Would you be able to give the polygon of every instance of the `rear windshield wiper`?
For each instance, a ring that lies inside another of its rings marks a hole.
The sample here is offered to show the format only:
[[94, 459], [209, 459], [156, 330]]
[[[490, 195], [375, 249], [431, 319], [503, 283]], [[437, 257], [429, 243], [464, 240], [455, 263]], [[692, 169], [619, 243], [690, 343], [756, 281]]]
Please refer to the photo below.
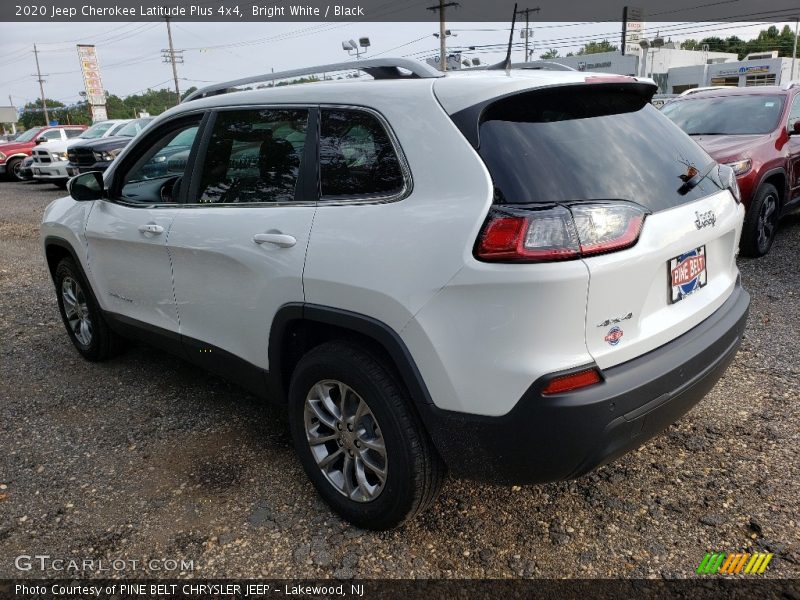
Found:
[[690, 178], [684, 181], [678, 190], [678, 194], [684, 195], [693, 189], [703, 180], [708, 176], [717, 165], [716, 161], [713, 161], [700, 171], [695, 170], [695, 174]]

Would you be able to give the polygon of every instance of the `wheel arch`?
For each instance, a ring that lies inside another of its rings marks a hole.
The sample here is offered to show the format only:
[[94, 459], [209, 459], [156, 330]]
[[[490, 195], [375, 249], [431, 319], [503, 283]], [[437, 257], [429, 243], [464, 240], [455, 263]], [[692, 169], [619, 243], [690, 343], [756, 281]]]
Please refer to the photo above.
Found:
[[286, 401], [291, 373], [302, 356], [313, 348], [327, 341], [341, 339], [356, 342], [387, 364], [406, 388], [418, 410], [428, 407], [433, 404], [429, 392], [407, 347], [398, 334], [386, 324], [371, 317], [345, 310], [313, 304], [291, 303], [280, 308], [273, 319], [268, 348], [270, 386], [273, 397]]
[[777, 189], [779, 196], [779, 200], [781, 208], [786, 204], [788, 196], [788, 179], [786, 171], [783, 167], [778, 167], [766, 171], [761, 177], [755, 189], [756, 195], [763, 184], [770, 183]]
[[71, 244], [65, 239], [53, 236], [47, 236], [44, 241], [45, 256], [49, 272], [54, 282], [57, 265], [65, 258], [71, 258], [79, 269], [85, 281], [88, 281], [80, 260]]

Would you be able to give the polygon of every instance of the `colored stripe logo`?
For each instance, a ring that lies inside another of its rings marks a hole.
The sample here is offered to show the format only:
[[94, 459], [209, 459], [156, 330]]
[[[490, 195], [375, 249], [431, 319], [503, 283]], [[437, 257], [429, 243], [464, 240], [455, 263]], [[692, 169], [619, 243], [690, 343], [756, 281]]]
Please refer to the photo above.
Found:
[[773, 553], [738, 553], [734, 554], [718, 553], [706, 553], [703, 559], [697, 568], [695, 573], [702, 574], [763, 574], [774, 555]]

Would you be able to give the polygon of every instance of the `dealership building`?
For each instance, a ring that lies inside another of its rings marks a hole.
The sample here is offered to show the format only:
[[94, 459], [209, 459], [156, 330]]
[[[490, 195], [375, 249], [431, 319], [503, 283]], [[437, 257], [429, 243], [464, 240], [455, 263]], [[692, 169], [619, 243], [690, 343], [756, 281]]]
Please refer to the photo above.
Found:
[[[777, 51], [749, 55], [740, 61], [735, 53], [684, 50], [665, 46], [634, 54], [623, 55], [619, 52], [609, 52], [557, 58], [553, 61], [581, 71], [652, 77], [659, 86], [658, 92], [664, 94], [677, 94], [692, 88], [715, 85], [734, 86], [778, 85], [790, 81], [792, 74], [792, 58], [778, 58]], [[800, 77], [800, 67], [795, 74]]]

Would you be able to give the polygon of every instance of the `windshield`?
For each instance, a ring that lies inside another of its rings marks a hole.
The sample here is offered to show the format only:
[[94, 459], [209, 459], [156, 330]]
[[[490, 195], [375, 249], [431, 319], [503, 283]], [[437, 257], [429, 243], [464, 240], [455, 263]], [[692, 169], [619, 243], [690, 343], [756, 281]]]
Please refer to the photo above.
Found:
[[90, 128], [83, 132], [79, 137], [83, 139], [94, 139], [102, 137], [104, 133], [114, 126], [114, 123], [110, 122], [101, 122], [94, 125]]
[[784, 99], [778, 95], [760, 95], [731, 95], [706, 98], [693, 98], [671, 103], [662, 109], [662, 113], [668, 117], [690, 135], [731, 135], [764, 134], [769, 133], [776, 128], [782, 112]]
[[508, 204], [577, 202], [615, 199], [635, 202], [653, 211], [664, 210], [719, 191], [720, 187], [707, 177], [690, 190], [681, 190], [692, 168], [701, 171], [714, 162], [702, 149], [643, 97], [634, 92], [571, 86], [519, 94], [496, 102], [486, 110], [480, 128], [480, 153], [487, 165], [495, 185], [495, 202]]
[[39, 127], [39, 128], [30, 129], [19, 135], [14, 141], [17, 142], [25, 142], [32, 141], [43, 128]]
[[120, 136], [129, 137], [135, 137], [139, 133], [153, 120], [148, 118], [146, 119], [139, 119], [132, 121], [119, 130], [116, 135]]

